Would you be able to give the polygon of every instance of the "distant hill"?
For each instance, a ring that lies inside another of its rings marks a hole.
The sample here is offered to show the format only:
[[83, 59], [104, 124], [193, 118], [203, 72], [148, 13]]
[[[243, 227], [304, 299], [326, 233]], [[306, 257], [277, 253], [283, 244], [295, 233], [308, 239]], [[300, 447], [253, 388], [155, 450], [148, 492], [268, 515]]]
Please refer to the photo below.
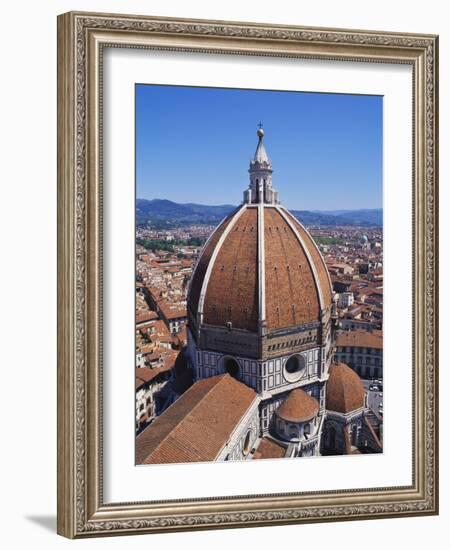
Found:
[[292, 212], [300, 221], [306, 225], [325, 225], [330, 226], [339, 225], [362, 226], [382, 226], [383, 222], [383, 209], [361, 209], [359, 210], [322, 211], [301, 211], [293, 210]]
[[[136, 199], [136, 216], [138, 224], [150, 222], [157, 224], [186, 224], [190, 223], [209, 224], [216, 224], [237, 207], [232, 205], [203, 205], [191, 203], [181, 204], [169, 200], [159, 199], [148, 200], [144, 199]], [[382, 226], [382, 209], [362, 209], [360, 210], [316, 211], [291, 210], [293, 214], [304, 224], [308, 226], [314, 225], [333, 226], [343, 225], [358, 226]]]
[[180, 204], [168, 200], [156, 199], [151, 200], [143, 199], [137, 199], [136, 204], [136, 215], [138, 223], [151, 221], [156, 222], [189, 223], [205, 223], [203, 224], [217, 223], [222, 220], [225, 216], [236, 208], [234, 205], [215, 205], [209, 206], [190, 203], [186, 204]]

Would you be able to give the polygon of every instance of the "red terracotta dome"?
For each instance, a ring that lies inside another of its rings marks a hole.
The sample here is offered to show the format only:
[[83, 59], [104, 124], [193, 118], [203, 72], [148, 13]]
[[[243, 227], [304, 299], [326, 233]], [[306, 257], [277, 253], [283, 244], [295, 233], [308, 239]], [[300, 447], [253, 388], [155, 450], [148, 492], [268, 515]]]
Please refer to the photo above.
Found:
[[364, 406], [365, 393], [363, 383], [357, 374], [349, 367], [343, 363], [332, 364], [329, 370], [329, 377], [326, 388], [326, 409], [342, 413], [347, 413]]
[[202, 314], [202, 322], [207, 325], [225, 326], [230, 322], [234, 328], [257, 332], [259, 321], [264, 320], [268, 331], [320, 321], [321, 311], [331, 305], [332, 293], [328, 272], [322, 257], [308, 232], [287, 210], [278, 205], [260, 205], [244, 204], [219, 225], [203, 249], [192, 279], [188, 302], [189, 311], [197, 318], [197, 313]]
[[276, 415], [285, 421], [298, 423], [310, 420], [316, 416], [319, 410], [319, 405], [318, 401], [303, 390], [298, 388], [291, 391], [287, 397], [276, 411]]
[[272, 164], [267, 154], [263, 141], [264, 131], [259, 127], [257, 148], [249, 167], [250, 183], [244, 194], [243, 204], [225, 219], [214, 232], [204, 247], [192, 278], [188, 300], [188, 313], [193, 324], [234, 328], [259, 333], [263, 330], [268, 332], [321, 321], [321, 313], [331, 305], [332, 297], [331, 283], [325, 263], [311, 236], [295, 217], [279, 204], [278, 193], [272, 186]]

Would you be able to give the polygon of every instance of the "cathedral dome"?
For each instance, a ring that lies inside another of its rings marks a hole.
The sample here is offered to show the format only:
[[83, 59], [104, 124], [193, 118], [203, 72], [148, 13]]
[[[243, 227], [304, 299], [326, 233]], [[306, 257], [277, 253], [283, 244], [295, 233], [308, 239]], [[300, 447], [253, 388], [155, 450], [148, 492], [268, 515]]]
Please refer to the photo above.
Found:
[[365, 393], [363, 383], [357, 374], [349, 367], [343, 363], [332, 364], [329, 370], [329, 377], [326, 388], [326, 409], [342, 413], [347, 413], [360, 408], [364, 406]]
[[279, 204], [277, 191], [272, 187], [272, 167], [262, 142], [264, 133], [258, 130], [258, 145], [253, 159], [250, 163], [250, 184], [244, 195], [244, 203], [222, 221], [204, 246], [192, 277], [188, 299], [188, 313], [191, 326], [214, 326], [245, 330], [256, 333], [267, 332], [320, 322], [324, 311], [331, 305], [332, 293], [329, 275], [324, 261], [310, 234], [292, 214]]
[[272, 170], [262, 143], [263, 133], [258, 133], [259, 140], [254, 159], [250, 163], [250, 185], [244, 196], [244, 203], [228, 216], [215, 230], [204, 247], [192, 278], [188, 300], [189, 317], [197, 326], [204, 325], [225, 327], [260, 333], [262, 327], [268, 332], [321, 321], [322, 312], [332, 304], [332, 292], [328, 272], [322, 256], [309, 233], [291, 213], [279, 204], [276, 191], [272, 187], [271, 178]]
[[319, 405], [318, 401], [303, 390], [298, 388], [291, 391], [287, 397], [276, 411], [276, 415], [284, 421], [298, 423], [305, 422], [315, 417], [319, 410]]
[[221, 223], [205, 246], [192, 279], [189, 301], [189, 311], [201, 313], [203, 324], [225, 326], [230, 322], [232, 327], [257, 332], [260, 321], [264, 321], [268, 331], [321, 321], [321, 310], [331, 305], [331, 288], [325, 264], [311, 237], [301, 224], [286, 210], [279, 206], [258, 207], [245, 204]]

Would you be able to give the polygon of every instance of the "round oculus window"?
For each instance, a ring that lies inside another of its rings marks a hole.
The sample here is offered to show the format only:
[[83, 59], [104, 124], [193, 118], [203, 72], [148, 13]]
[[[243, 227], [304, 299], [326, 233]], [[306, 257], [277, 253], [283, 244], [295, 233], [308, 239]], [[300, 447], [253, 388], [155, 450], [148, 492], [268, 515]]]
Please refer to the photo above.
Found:
[[290, 382], [294, 382], [300, 379], [302, 375], [306, 365], [304, 357], [301, 355], [293, 355], [285, 362], [284, 367], [284, 376], [286, 380]]

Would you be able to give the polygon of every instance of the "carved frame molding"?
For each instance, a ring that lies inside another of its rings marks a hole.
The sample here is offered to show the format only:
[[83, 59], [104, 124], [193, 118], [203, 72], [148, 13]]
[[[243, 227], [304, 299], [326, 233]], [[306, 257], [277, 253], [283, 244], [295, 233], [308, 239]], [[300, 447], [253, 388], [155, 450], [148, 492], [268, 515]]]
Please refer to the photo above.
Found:
[[[58, 17], [58, 533], [68, 537], [250, 526], [434, 514], [438, 513], [437, 324], [437, 253], [438, 249], [437, 180], [437, 54], [438, 40], [435, 36], [259, 24], [70, 12]], [[102, 342], [101, 337], [102, 315], [102, 198], [101, 113], [102, 51], [104, 47], [124, 47], [248, 55], [260, 55], [374, 62], [407, 63], [413, 66], [414, 169], [413, 174], [414, 305], [413, 396], [415, 411], [413, 422], [413, 486], [405, 487], [230, 497], [158, 502], [104, 504], [102, 498], [102, 443], [101, 422]]]

